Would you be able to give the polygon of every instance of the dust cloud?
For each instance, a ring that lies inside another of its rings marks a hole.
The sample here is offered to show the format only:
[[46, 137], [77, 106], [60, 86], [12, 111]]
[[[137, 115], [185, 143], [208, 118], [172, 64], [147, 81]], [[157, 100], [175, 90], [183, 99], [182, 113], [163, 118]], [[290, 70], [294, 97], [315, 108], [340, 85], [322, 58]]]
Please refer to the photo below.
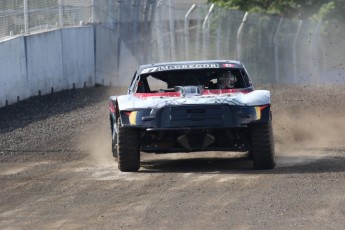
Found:
[[104, 125], [102, 121], [100, 127], [95, 127], [94, 129], [87, 132], [87, 134], [83, 134], [80, 138], [79, 147], [83, 152], [87, 153], [89, 159], [93, 162], [100, 166], [105, 165], [103, 166], [114, 165], [114, 159], [111, 152], [111, 136], [109, 128]]
[[345, 149], [345, 104], [344, 100], [345, 96], [344, 92], [345, 86], [331, 86], [327, 85], [321, 86], [312, 86], [283, 86], [271, 88], [273, 120], [273, 128], [275, 137], [276, 153], [279, 161], [280, 156], [280, 163], [305, 163], [306, 161], [315, 160], [328, 157], [331, 152], [341, 151]]
[[296, 148], [334, 148], [339, 147], [339, 144], [345, 143], [344, 131], [345, 129], [345, 116], [326, 115], [326, 114], [316, 116], [307, 112], [294, 117], [284, 113], [276, 115], [276, 119], [274, 122], [275, 126], [276, 143], [283, 149], [287, 149], [292, 147]]
[[97, 111], [90, 111], [97, 114], [92, 115], [97, 118], [90, 120], [90, 125], [79, 135], [77, 144], [78, 148], [88, 155], [87, 159], [94, 164], [98, 166], [114, 166], [115, 161], [112, 155], [111, 148], [111, 135], [109, 119], [108, 100], [109, 96], [116, 95], [121, 95], [126, 93], [127, 87], [104, 87], [104, 90], [101, 96], [103, 101], [97, 105]]

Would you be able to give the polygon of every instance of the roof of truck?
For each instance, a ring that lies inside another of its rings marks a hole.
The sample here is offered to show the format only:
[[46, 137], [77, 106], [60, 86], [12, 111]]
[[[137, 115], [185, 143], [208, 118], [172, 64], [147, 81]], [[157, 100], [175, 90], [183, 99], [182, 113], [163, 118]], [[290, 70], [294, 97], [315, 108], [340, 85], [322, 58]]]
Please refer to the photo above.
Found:
[[233, 68], [244, 68], [243, 64], [239, 61], [233, 60], [202, 60], [200, 61], [188, 61], [168, 62], [156, 63], [152, 64], [140, 65], [137, 70], [139, 74], [143, 74], [155, 72], [166, 71], [177, 70], [198, 69], [206, 69]]

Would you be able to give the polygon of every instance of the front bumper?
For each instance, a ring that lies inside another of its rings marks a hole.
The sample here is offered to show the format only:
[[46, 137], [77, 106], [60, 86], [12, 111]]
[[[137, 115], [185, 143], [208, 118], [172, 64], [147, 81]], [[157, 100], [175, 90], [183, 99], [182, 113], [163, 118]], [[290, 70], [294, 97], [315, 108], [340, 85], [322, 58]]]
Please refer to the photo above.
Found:
[[194, 127], [196, 128], [166, 129], [152, 129], [141, 132], [141, 151], [150, 152], [160, 152], [164, 153], [169, 152], [181, 152], [204, 151], [248, 151], [250, 144], [250, 132], [248, 128], [206, 128]]
[[141, 141], [140, 151], [161, 153], [174, 152], [213, 151], [248, 151], [250, 148], [250, 125], [256, 123], [262, 123], [270, 121], [270, 105], [252, 106], [236, 106], [224, 104], [218, 104], [214, 105], [191, 105], [167, 106], [157, 110], [153, 109], [146, 109], [135, 111], [120, 111], [122, 124], [127, 127], [140, 129]]
[[270, 105], [248, 106], [240, 106], [224, 104], [217, 104], [213, 105], [190, 105], [168, 106], [158, 109], [145, 109], [134, 111], [120, 111], [122, 124], [126, 126], [130, 126], [148, 130], [149, 131], [155, 130], [174, 129], [205, 128], [235, 128], [246, 127], [252, 123], [262, 123], [270, 121]]

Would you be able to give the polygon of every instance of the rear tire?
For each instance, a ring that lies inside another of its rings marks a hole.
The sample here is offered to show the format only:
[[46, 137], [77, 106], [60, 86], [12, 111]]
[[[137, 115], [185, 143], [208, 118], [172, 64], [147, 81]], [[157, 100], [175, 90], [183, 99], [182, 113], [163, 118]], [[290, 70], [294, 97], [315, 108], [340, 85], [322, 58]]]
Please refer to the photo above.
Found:
[[139, 134], [137, 129], [133, 128], [125, 127], [121, 127], [121, 125], [119, 121], [118, 123], [117, 145], [118, 163], [118, 167], [120, 171], [125, 172], [135, 172], [139, 170], [140, 166], [140, 161], [139, 140]]
[[275, 166], [275, 155], [273, 135], [271, 120], [267, 123], [261, 124], [254, 124], [251, 128], [251, 148], [250, 155], [253, 161], [253, 165], [255, 169], [273, 169]]

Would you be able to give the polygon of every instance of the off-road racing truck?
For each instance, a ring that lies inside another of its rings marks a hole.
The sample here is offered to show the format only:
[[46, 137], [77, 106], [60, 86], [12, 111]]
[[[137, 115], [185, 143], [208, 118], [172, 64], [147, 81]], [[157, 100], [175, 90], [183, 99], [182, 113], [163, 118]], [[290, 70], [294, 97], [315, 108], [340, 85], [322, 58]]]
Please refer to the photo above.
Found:
[[221, 60], [174, 62], [142, 65], [137, 68], [126, 95], [109, 97], [110, 122], [112, 137], [112, 154], [118, 162], [118, 166], [121, 171], [138, 171], [140, 167], [140, 152], [162, 153], [208, 151], [240, 151], [248, 153], [249, 158], [253, 160], [254, 169], [272, 169], [275, 165], [275, 158], [274, 145], [271, 122], [272, 118], [270, 107], [270, 92], [266, 90], [254, 90], [251, 80], [243, 64], [239, 61]]

